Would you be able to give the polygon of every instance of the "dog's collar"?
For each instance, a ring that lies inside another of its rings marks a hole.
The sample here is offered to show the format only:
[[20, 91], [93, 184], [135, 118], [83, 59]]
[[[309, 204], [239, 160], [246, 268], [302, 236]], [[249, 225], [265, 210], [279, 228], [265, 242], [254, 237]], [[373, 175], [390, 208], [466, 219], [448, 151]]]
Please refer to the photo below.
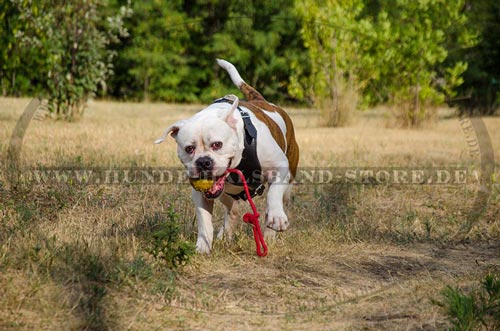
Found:
[[[239, 164], [234, 168], [241, 171], [245, 177], [246, 180], [249, 187], [250, 194], [252, 197], [263, 194], [265, 188], [261, 180], [261, 166], [257, 154], [257, 131], [252, 121], [248, 112], [238, 106], [237, 108], [243, 120], [245, 133], [244, 142], [244, 149], [242, 153], [242, 158]], [[241, 181], [235, 173], [231, 173], [227, 178], [228, 182], [235, 185], [242, 186]], [[247, 200], [246, 194], [243, 190], [240, 194], [230, 194], [230, 196], [237, 200], [240, 199]], [[214, 101], [214, 103], [228, 103], [232, 104], [234, 101], [226, 98], [221, 98]]]

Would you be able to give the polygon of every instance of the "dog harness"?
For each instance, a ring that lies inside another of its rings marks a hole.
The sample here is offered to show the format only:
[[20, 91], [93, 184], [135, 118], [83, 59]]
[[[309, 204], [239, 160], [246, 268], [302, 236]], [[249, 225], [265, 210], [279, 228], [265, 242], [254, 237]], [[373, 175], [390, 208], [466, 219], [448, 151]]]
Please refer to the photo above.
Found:
[[[262, 172], [260, 163], [257, 154], [257, 131], [251, 120], [249, 113], [238, 106], [237, 108], [243, 120], [245, 133], [244, 140], [244, 148], [241, 161], [235, 168], [241, 171], [244, 176], [248, 186], [250, 195], [252, 198], [258, 195], [262, 195], [265, 189], [265, 187], [261, 180], [261, 176]], [[236, 173], [230, 173], [226, 180], [229, 183], [238, 186], [243, 186], [242, 182]], [[229, 194], [233, 199], [237, 200], [241, 199], [246, 201], [248, 198], [244, 189], [240, 194]], [[222, 102], [233, 104], [232, 100], [223, 97], [214, 101], [214, 103], [224, 103]]]

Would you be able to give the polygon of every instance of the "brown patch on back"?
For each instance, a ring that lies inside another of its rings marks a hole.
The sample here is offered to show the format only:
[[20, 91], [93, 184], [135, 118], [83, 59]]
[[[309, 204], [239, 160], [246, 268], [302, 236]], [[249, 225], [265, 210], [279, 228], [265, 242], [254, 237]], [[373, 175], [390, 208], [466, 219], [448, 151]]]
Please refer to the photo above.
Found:
[[265, 101], [265, 98], [256, 90], [251, 86], [246, 83], [242, 83], [242, 84], [239, 88], [241, 92], [242, 92], [244, 96], [249, 102], [258, 100]]
[[[284, 152], [288, 158], [290, 171], [293, 179], [296, 175], [299, 158], [299, 148], [295, 138], [295, 134], [293, 124], [287, 113], [281, 108], [266, 101], [264, 97], [259, 92], [249, 85], [244, 83], [240, 86], [240, 90], [248, 101], [240, 101], [240, 105], [244, 106], [251, 110], [259, 120], [263, 121], [269, 128], [273, 137]], [[270, 117], [262, 111], [277, 112], [282, 117], [285, 122], [286, 128], [286, 136], [284, 139], [283, 134], [277, 123], [273, 121]], [[286, 140], [286, 146], [284, 140], [286, 137]]]
[[287, 144], [286, 144], [284, 135], [277, 123], [273, 120], [267, 115], [263, 112], [263, 108], [256, 105], [252, 102], [240, 101], [239, 104], [240, 105], [247, 108], [252, 111], [257, 118], [261, 121], [264, 122], [269, 129], [274, 139], [282, 150], [282, 151], [286, 153], [286, 148]]

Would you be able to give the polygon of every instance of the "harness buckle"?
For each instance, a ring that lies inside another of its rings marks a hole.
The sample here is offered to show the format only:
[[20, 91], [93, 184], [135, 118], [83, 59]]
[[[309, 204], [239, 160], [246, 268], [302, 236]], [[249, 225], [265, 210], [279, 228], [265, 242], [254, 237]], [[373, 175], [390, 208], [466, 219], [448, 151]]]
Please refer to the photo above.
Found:
[[259, 195], [259, 196], [263, 195], [263, 194], [265, 190], [265, 185], [261, 183], [254, 191], [255, 193], [255, 195]]
[[243, 119], [248, 118], [250, 118], [250, 116], [248, 112], [240, 110], [240, 114]]

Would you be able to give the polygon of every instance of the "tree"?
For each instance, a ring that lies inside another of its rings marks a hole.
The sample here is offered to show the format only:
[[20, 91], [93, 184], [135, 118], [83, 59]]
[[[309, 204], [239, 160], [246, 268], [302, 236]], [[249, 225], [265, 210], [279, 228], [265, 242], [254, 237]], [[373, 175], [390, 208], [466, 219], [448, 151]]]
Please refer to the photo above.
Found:
[[180, 1], [134, 1], [132, 8], [134, 14], [124, 22], [129, 34], [118, 48], [118, 56], [115, 61], [119, 74], [111, 80], [112, 94], [122, 97], [147, 100], [162, 100], [170, 102], [177, 101], [195, 101], [196, 97], [192, 87], [196, 83], [189, 80], [191, 71], [188, 63], [189, 57], [186, 51], [190, 44], [190, 28], [186, 21], [186, 16], [181, 12]]
[[[311, 96], [316, 106], [329, 115], [326, 119], [326, 124], [333, 126], [341, 125], [345, 122], [343, 114], [351, 112], [358, 103], [358, 94], [363, 104], [371, 104], [386, 102], [395, 106], [397, 110], [396, 114], [405, 126], [418, 126], [432, 115], [434, 107], [455, 94], [455, 88], [463, 82], [461, 76], [467, 67], [466, 63], [461, 61], [445, 62], [448, 56], [448, 35], [453, 34], [455, 46], [466, 47], [473, 43], [473, 35], [466, 29], [458, 30], [454, 27], [464, 25], [466, 18], [462, 10], [465, 1], [417, 0], [352, 0], [347, 1], [331, 0], [303, 0], [297, 2], [297, 9], [302, 19], [302, 36], [307, 46], [312, 65], [312, 70], [306, 83], [300, 90]], [[301, 80], [294, 77], [292, 84]]]
[[[11, 1], [4, 1], [0, 3], [0, 80], [1, 94], [4, 96], [11, 95], [18, 96], [40, 92], [40, 87], [32, 83], [41, 79], [40, 70], [44, 65], [43, 60], [37, 49], [30, 47], [24, 47], [24, 39], [21, 32], [29, 29], [29, 22], [21, 17], [20, 6], [28, 6], [28, 2], [21, 2], [15, 3]], [[40, 5], [32, 2], [31, 6], [35, 9]]]
[[445, 62], [450, 53], [447, 48], [450, 43], [449, 38], [453, 38], [455, 47], [468, 47], [474, 43], [474, 35], [467, 29], [457, 29], [467, 23], [467, 18], [463, 12], [464, 1], [416, 0], [381, 0], [370, 3], [372, 10], [377, 7], [373, 15], [376, 29], [376, 41], [370, 49], [377, 68], [377, 73], [368, 85], [365, 94], [372, 95], [376, 94], [397, 108], [397, 115], [405, 126], [418, 126], [427, 119], [432, 116], [434, 107], [443, 103], [447, 99], [455, 96], [457, 86], [463, 83], [462, 75], [468, 66], [466, 62], [457, 60]]
[[488, 0], [468, 0], [464, 7], [464, 13], [469, 17], [466, 28], [478, 32], [478, 39], [477, 44], [472, 47], [463, 48], [453, 43], [449, 44], [450, 54], [450, 61], [456, 61], [460, 59], [467, 61], [468, 65], [467, 70], [463, 73], [464, 83], [458, 89], [458, 96], [453, 100], [451, 100], [451, 104], [459, 107], [460, 113], [466, 113], [470, 115], [477, 114], [492, 115], [497, 111], [500, 104], [500, 40], [498, 37], [500, 34], [500, 2]]
[[57, 118], [69, 120], [76, 120], [83, 114], [88, 98], [94, 94], [99, 87], [105, 88], [106, 80], [112, 73], [111, 60], [115, 54], [107, 48], [110, 42], [117, 41], [117, 36], [127, 33], [123, 28], [122, 19], [130, 13], [127, 7], [122, 7], [116, 15], [103, 17], [99, 15], [102, 5], [96, 0], [77, 0], [68, 2], [59, 0], [32, 3], [26, 0], [13, 0], [20, 13], [20, 20], [26, 23], [25, 28], [17, 34], [22, 38], [24, 47], [31, 47], [39, 51], [38, 58], [45, 58], [44, 65], [39, 68], [45, 79], [42, 84], [47, 94], [49, 110], [55, 114]]
[[[311, 63], [311, 70], [308, 77], [304, 79], [293, 75], [291, 91], [300, 96], [307, 93], [312, 99], [314, 104], [320, 109], [326, 126], [342, 126], [348, 121], [351, 113], [355, 111], [358, 104], [359, 95], [364, 87], [364, 83], [360, 74], [364, 67], [363, 63], [367, 58], [361, 38], [370, 34], [372, 27], [370, 20], [360, 18], [363, 8], [363, 0], [355, 0], [343, 1], [331, 0], [323, 1], [308, 0], [296, 2], [296, 10], [302, 21], [301, 35], [307, 48]], [[301, 75], [300, 70], [296, 70], [296, 74]]]
[[13, 4], [8, 1], [5, 1], [0, 4], [0, 57], [1, 61], [0, 70], [0, 81], [3, 97], [8, 94], [9, 87], [17, 85], [15, 84], [16, 77], [16, 71], [20, 63], [20, 59], [16, 45], [15, 31], [20, 24], [19, 20], [17, 19], [18, 15], [17, 9]]
[[[288, 89], [291, 67], [295, 63], [299, 62], [307, 65], [307, 55], [301, 39], [298, 37], [300, 29], [300, 21], [294, 10], [294, 1], [289, 0], [269, 1], [250, 1], [240, 0], [229, 2], [225, 11], [218, 8], [212, 12], [212, 20], [219, 23], [219, 28], [215, 29], [213, 34], [203, 51], [208, 55], [208, 59], [213, 63], [213, 59], [219, 57], [225, 58], [235, 64], [245, 80], [260, 91], [267, 99], [275, 102], [300, 101], [298, 97], [290, 95]], [[211, 88], [207, 90], [211, 92], [207, 99], [227, 93], [230, 80], [224, 72], [222, 77], [215, 76], [210, 83]], [[226, 83], [223, 85], [216, 82], [221, 80]], [[224, 6], [224, 1], [220, 1], [220, 7]]]
[[287, 89], [291, 63], [306, 55], [300, 38], [296, 38], [300, 25], [293, 13], [293, 0], [269, 1], [232, 1], [214, 0], [174, 1], [164, 2], [147, 0], [133, 3], [134, 16], [126, 20], [126, 26], [130, 34], [119, 47], [115, 63], [118, 73], [111, 81], [111, 92], [115, 97], [124, 98], [160, 100], [171, 102], [207, 102], [231, 92], [238, 93], [225, 74], [221, 75], [215, 63], [215, 58], [224, 58], [234, 63], [247, 81], [262, 91], [269, 99], [278, 102], [290, 98]]

